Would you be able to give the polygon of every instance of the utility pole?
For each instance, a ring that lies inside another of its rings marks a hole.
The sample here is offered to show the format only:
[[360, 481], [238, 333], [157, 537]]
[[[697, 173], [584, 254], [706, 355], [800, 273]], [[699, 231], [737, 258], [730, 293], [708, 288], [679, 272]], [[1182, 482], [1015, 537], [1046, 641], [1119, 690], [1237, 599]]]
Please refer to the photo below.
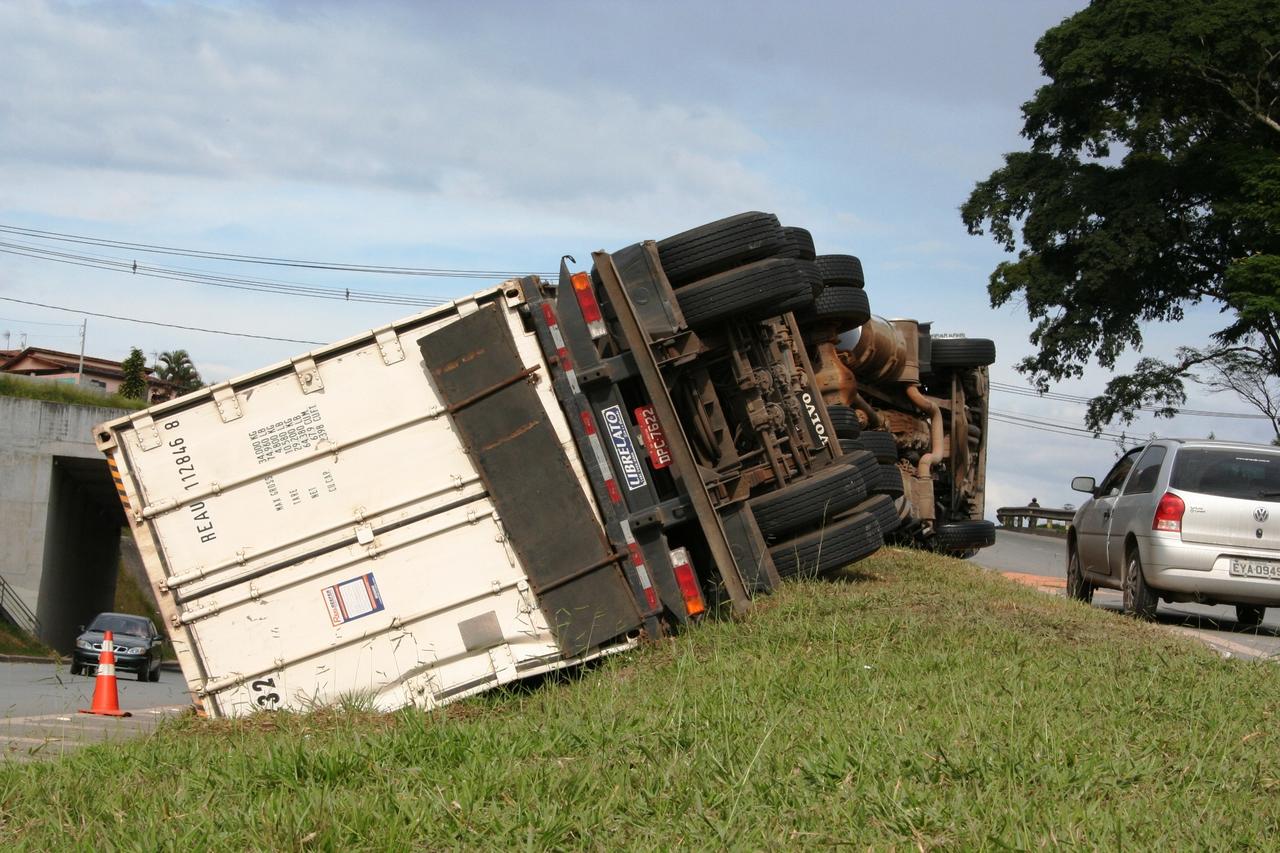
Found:
[[87, 328], [87, 316], [83, 321], [80, 330], [81, 345], [76, 386], [80, 387], [82, 384], [85, 344]]

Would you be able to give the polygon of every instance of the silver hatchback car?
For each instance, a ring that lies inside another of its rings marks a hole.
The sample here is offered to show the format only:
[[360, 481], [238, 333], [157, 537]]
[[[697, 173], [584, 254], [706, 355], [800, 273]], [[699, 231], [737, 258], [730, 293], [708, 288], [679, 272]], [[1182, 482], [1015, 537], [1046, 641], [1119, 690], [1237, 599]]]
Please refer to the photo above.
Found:
[[1235, 605], [1238, 623], [1255, 625], [1262, 621], [1266, 606], [1280, 606], [1280, 447], [1215, 441], [1159, 439], [1125, 453], [1098, 485], [1092, 477], [1075, 477], [1072, 488], [1092, 495], [1076, 512], [1068, 532], [1067, 593], [1076, 600], [1091, 601], [1096, 586], [1121, 589], [1126, 613], [1153, 620], [1159, 600]]

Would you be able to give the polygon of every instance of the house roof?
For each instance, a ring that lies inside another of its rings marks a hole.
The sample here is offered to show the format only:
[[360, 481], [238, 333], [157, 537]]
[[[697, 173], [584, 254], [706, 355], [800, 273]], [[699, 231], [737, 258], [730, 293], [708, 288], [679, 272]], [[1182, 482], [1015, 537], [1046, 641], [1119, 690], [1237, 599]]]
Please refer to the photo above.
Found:
[[[12, 367], [28, 359], [47, 365], [48, 373], [63, 370], [77, 371], [79, 367], [81, 356], [77, 353], [69, 353], [37, 347], [28, 347], [21, 350], [0, 352], [0, 372], [9, 372]], [[115, 378], [123, 378], [123, 366], [121, 362], [84, 355], [84, 373]], [[145, 372], [149, 381], [153, 383], [162, 382], [152, 376], [153, 368], [145, 367]]]

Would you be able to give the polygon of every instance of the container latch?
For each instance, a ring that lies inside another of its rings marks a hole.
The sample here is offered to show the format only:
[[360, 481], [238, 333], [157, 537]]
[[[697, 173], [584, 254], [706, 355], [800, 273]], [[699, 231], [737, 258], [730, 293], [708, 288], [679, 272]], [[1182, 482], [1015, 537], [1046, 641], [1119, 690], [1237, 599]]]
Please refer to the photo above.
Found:
[[161, 439], [152, 417], [144, 413], [134, 417], [130, 420], [137, 434], [140, 449], [145, 451], [157, 448], [161, 445]]
[[385, 365], [390, 365], [403, 361], [405, 357], [397, 334], [392, 326], [387, 326], [374, 331], [374, 337]]
[[221, 418], [224, 423], [233, 421], [242, 417], [242, 413], [235, 390], [228, 384], [222, 384], [213, 389], [212, 396]]
[[306, 355], [293, 360], [293, 366], [303, 393], [308, 394], [323, 390], [324, 385], [315, 361], [311, 356]]

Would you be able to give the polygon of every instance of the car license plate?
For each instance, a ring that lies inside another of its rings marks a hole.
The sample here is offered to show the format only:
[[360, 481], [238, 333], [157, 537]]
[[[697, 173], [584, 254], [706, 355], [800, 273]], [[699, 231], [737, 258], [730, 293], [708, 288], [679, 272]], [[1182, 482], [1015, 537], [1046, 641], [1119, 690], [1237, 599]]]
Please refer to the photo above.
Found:
[[1229, 574], [1233, 576], [1244, 577], [1272, 579], [1280, 580], [1280, 561], [1254, 560], [1231, 558], [1229, 568]]

